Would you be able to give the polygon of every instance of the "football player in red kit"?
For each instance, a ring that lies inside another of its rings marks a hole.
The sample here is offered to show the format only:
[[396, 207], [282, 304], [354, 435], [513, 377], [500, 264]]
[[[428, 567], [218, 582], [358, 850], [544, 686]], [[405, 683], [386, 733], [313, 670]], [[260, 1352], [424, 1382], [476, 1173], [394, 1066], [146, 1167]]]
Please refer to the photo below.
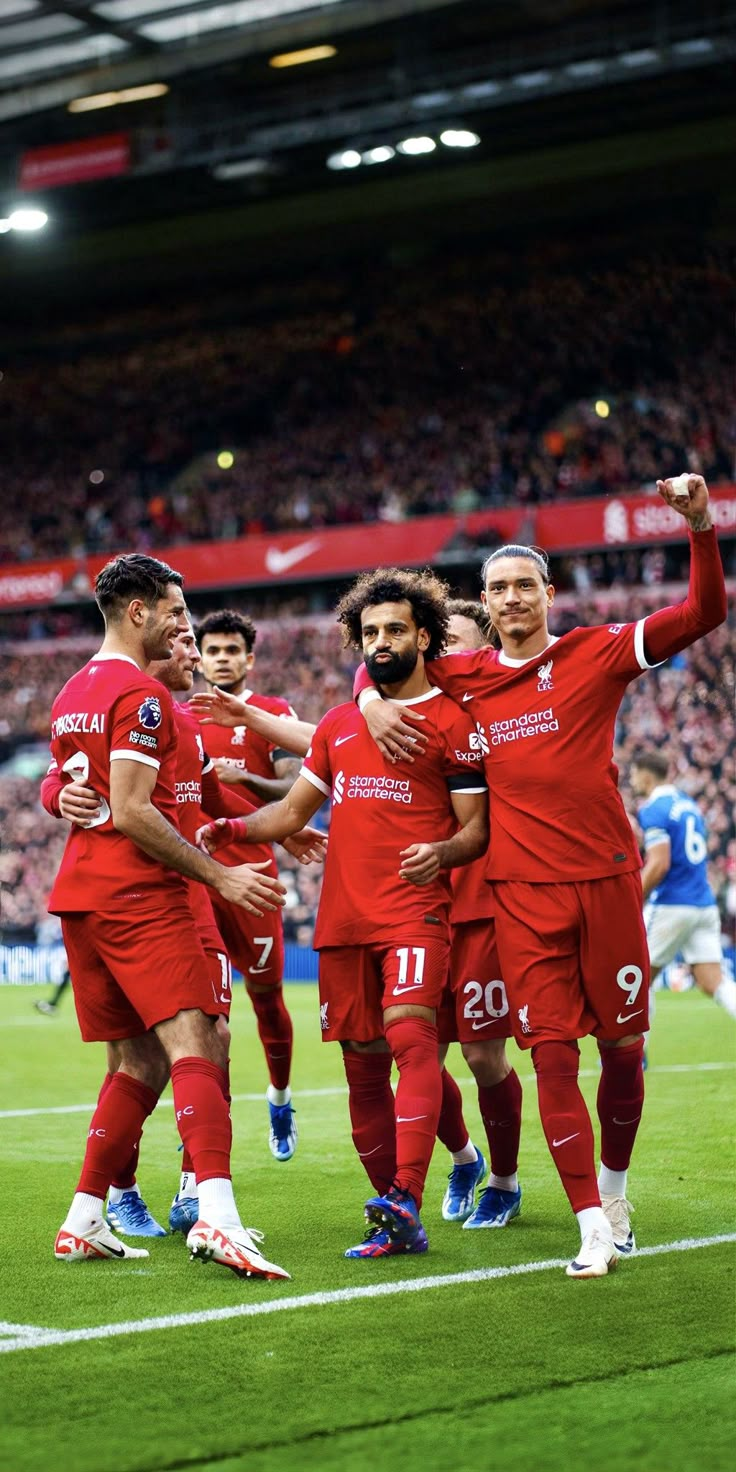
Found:
[[[501, 647], [434, 660], [427, 670], [431, 680], [472, 713], [483, 741], [492, 815], [487, 875], [493, 882], [497, 945], [519, 1046], [531, 1048], [545, 1138], [581, 1231], [581, 1248], [566, 1270], [571, 1278], [601, 1277], [635, 1247], [626, 1192], [628, 1168], [643, 1107], [643, 1035], [647, 1026], [649, 961], [641, 913], [640, 855], [620, 796], [611, 755], [617, 710], [629, 681], [691, 644], [723, 621], [726, 610], [725, 583], [703, 477], [691, 475], [658, 482], [660, 497], [688, 522], [692, 553], [687, 599], [636, 622], [575, 629], [559, 638], [550, 635], [546, 618], [554, 596], [545, 556], [528, 547], [501, 547], [485, 561], [483, 598]], [[363, 670], [358, 677], [366, 720], [391, 764], [422, 759], [420, 712], [400, 712], [367, 688], [370, 678]], [[601, 1129], [601, 1169], [596, 1179], [592, 1124], [578, 1084], [579, 1038], [590, 1033], [598, 1040], [602, 1066], [597, 1105]]]
[[[347, 1078], [354, 1144], [377, 1194], [366, 1203], [367, 1238], [345, 1255], [370, 1258], [425, 1251], [428, 1243], [418, 1215], [440, 1114], [442, 1087], [437, 1052], [436, 1010], [446, 979], [449, 954], [450, 869], [478, 857], [487, 843], [487, 800], [472, 723], [429, 684], [423, 657], [440, 653], [446, 636], [445, 585], [431, 575], [393, 570], [360, 578], [337, 608], [347, 641], [362, 648], [368, 664], [390, 699], [424, 710], [430, 737], [425, 757], [405, 778], [397, 778], [373, 742], [354, 704], [336, 707], [320, 721], [300, 775], [285, 798], [243, 822], [249, 838], [274, 841], [300, 829], [326, 797], [332, 795], [331, 829], [314, 945], [320, 954], [320, 1019], [324, 1039], [341, 1042]], [[208, 845], [232, 834], [233, 824], [213, 825], [202, 836]], [[392, 1058], [400, 1071], [395, 1101], [390, 1086]]]
[[[290, 1084], [294, 1032], [283, 994], [284, 943], [282, 918], [279, 912], [268, 912], [256, 923], [240, 909], [213, 896], [216, 917], [232, 961], [242, 973], [255, 1015], [268, 1069], [269, 1147], [276, 1161], [289, 1161], [297, 1146], [297, 1129]], [[248, 687], [255, 659], [256, 628], [249, 617], [233, 610], [221, 610], [204, 617], [197, 630], [204, 676], [210, 686], [217, 685], [255, 708], [277, 715], [296, 715], [286, 700], [257, 694]], [[257, 807], [286, 795], [299, 769], [293, 755], [243, 725], [231, 729], [213, 728], [208, 742], [221, 781], [231, 783]], [[277, 871], [272, 849], [264, 844], [258, 855], [233, 848], [221, 857], [226, 864], [239, 864], [257, 857], [270, 863], [269, 871], [275, 878]]]
[[91, 1124], [80, 1183], [55, 1244], [56, 1257], [66, 1261], [148, 1255], [119, 1242], [102, 1218], [102, 1207], [111, 1181], [124, 1169], [170, 1072], [179, 1133], [193, 1160], [199, 1186], [201, 1216], [187, 1237], [192, 1257], [214, 1261], [244, 1276], [286, 1277], [284, 1270], [265, 1260], [254, 1235], [240, 1223], [230, 1175], [231, 1128], [227, 1098], [226, 1050], [216, 1025], [221, 1006], [192, 917], [184, 877], [203, 881], [238, 904], [250, 905], [256, 889], [260, 908], [284, 902], [280, 887], [268, 876], [213, 865], [183, 838], [178, 827], [175, 784], [177, 733], [170, 695], [145, 672], [152, 659], [168, 659], [184, 609], [180, 575], [154, 558], [135, 554], [114, 559], [100, 573], [94, 591], [106, 624], [102, 648], [63, 688], [53, 705], [51, 749], [59, 772], [91, 782], [102, 802], [89, 827], [72, 826], [50, 899], [50, 910], [60, 915], [82, 1038], [108, 1042], [115, 1066], [102, 1089]]
[[[445, 1220], [462, 1221], [466, 1229], [503, 1228], [520, 1214], [521, 1196], [517, 1172], [521, 1125], [522, 1085], [506, 1054], [506, 1040], [513, 1036], [511, 1014], [495, 941], [491, 886], [486, 877], [486, 855], [452, 872], [451, 946], [450, 976], [438, 1017], [438, 1034], [443, 1058], [451, 1041], [458, 1041], [477, 1083], [479, 1109], [488, 1141], [491, 1173], [476, 1207], [473, 1196], [487, 1169], [482, 1153], [469, 1139], [463, 1123], [459, 1089], [444, 1068], [443, 1110], [448, 1130], [451, 1118], [450, 1080], [457, 1094], [457, 1126], [455, 1138], [440, 1136], [453, 1152], [454, 1163], [441, 1209]], [[447, 605], [449, 617], [446, 649], [448, 654], [487, 647], [490, 627], [482, 604], [453, 598]], [[482, 739], [476, 734], [479, 750]]]
[[[188, 704], [175, 701], [173, 709], [178, 735], [176, 767], [176, 796], [180, 830], [190, 843], [205, 820], [202, 807], [206, 796], [207, 813], [225, 817], [242, 816], [255, 811], [254, 806], [234, 791], [223, 786], [205, 749], [199, 723]], [[210, 969], [213, 991], [219, 994], [220, 1012], [218, 1027], [227, 1050], [229, 1042], [228, 1020], [231, 1000], [231, 968], [225, 945], [217, 928], [208, 887], [197, 880], [187, 880], [189, 904]], [[127, 1167], [112, 1181], [108, 1197], [107, 1221], [119, 1232], [128, 1236], [158, 1236], [166, 1234], [152, 1216], [137, 1187], [136, 1176], [140, 1142], [136, 1143]], [[62, 777], [54, 762], [41, 787], [42, 802], [51, 814], [88, 828], [99, 816], [102, 799], [89, 783]], [[200, 657], [189, 616], [183, 615], [177, 630], [170, 659], [152, 662], [146, 671], [174, 695], [190, 692]], [[169, 1228], [187, 1234], [199, 1217], [196, 1178], [189, 1153], [184, 1150], [180, 1184], [169, 1214]], [[323, 840], [311, 831], [286, 840], [285, 848], [304, 863], [322, 857]], [[271, 867], [268, 861], [253, 865], [254, 882], [259, 871]]]

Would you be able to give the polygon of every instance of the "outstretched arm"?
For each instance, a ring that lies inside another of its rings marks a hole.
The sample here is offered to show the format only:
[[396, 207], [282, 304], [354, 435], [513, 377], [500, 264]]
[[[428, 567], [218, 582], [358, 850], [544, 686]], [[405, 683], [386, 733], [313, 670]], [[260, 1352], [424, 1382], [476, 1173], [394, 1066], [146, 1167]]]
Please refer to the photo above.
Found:
[[684, 475], [657, 482], [658, 491], [664, 502], [685, 519], [690, 534], [691, 556], [689, 585], [686, 599], [682, 603], [659, 610], [648, 616], [644, 623], [644, 649], [649, 664], [657, 664], [690, 645], [723, 622], [727, 611], [726, 591], [723, 570], [709, 506], [708, 490], [702, 475]]
[[189, 705], [202, 724], [218, 724], [230, 727], [244, 725], [275, 745], [298, 756], [306, 756], [316, 726], [292, 717], [282, 716], [263, 710], [227, 692], [214, 687], [211, 691], [197, 693], [191, 697]]
[[304, 829], [324, 801], [324, 794], [305, 778], [301, 776], [296, 779], [288, 794], [279, 801], [262, 808], [249, 817], [230, 820], [226, 828], [222, 827], [223, 819], [216, 824], [205, 825], [197, 834], [197, 842], [208, 852], [219, 846], [217, 840], [226, 834], [228, 843], [236, 838], [253, 842], [282, 842]]

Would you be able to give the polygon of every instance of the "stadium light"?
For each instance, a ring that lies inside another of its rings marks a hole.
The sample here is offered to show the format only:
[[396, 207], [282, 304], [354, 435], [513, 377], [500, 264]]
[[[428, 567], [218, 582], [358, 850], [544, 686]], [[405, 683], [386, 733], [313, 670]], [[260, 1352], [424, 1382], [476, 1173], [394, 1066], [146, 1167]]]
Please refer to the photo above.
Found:
[[217, 456], [217, 465], [222, 470], [229, 470], [234, 464], [235, 458], [233, 452], [226, 450], [221, 450]]
[[243, 178], [255, 178], [268, 174], [274, 170], [274, 165], [270, 159], [258, 157], [228, 161], [217, 164], [212, 168], [212, 176], [220, 182], [227, 182]]
[[162, 83], [153, 83], [134, 87], [86, 96], [72, 100], [68, 105], [67, 110], [71, 113], [80, 113], [115, 106], [121, 104], [147, 100], [165, 95], [169, 92], [169, 85]]
[[600, 399], [595, 402], [594, 409], [597, 416], [604, 419], [608, 418], [610, 415], [610, 406], [607, 401]]
[[353, 169], [359, 166], [362, 161], [361, 155], [356, 149], [349, 149], [330, 155], [327, 160], [327, 167], [333, 170]]
[[363, 152], [362, 157], [362, 162], [367, 165], [373, 165], [382, 163], [388, 161], [394, 157], [396, 150], [392, 147], [388, 145], [380, 145]]
[[480, 136], [476, 133], [467, 129], [446, 129], [440, 135], [440, 140], [446, 147], [469, 148], [478, 145], [480, 141]]
[[48, 222], [48, 216], [43, 210], [26, 207], [12, 211], [8, 217], [0, 219], [0, 233], [6, 233], [12, 230], [23, 232], [32, 232], [42, 229]]
[[429, 153], [435, 150], [436, 146], [434, 139], [425, 135], [405, 138], [397, 144], [398, 150], [405, 155], [416, 156]]
[[269, 58], [269, 66], [275, 69], [282, 69], [333, 57], [337, 54], [337, 48], [331, 45], [321, 45], [286, 53], [278, 54]]

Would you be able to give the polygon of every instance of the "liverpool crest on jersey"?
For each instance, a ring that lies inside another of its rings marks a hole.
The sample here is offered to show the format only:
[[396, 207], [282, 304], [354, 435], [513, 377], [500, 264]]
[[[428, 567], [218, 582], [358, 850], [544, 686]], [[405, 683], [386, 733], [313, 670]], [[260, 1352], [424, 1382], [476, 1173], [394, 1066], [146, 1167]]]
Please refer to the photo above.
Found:
[[537, 671], [538, 677], [538, 690], [544, 692], [553, 689], [552, 673], [553, 661], [551, 660], [539, 666]]

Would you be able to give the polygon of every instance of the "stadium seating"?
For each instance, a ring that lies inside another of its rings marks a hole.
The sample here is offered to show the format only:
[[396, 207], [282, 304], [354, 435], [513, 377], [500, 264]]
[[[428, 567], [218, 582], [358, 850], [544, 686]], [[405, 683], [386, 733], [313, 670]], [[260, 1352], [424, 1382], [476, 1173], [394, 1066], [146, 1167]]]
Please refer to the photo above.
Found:
[[[380, 265], [363, 279], [307, 280], [293, 291], [193, 302], [172, 311], [169, 303], [48, 337], [15, 352], [2, 386], [6, 420], [3, 506], [0, 510], [0, 563], [136, 546], [141, 550], [267, 531], [404, 518], [427, 513], [627, 491], [696, 463], [710, 481], [733, 478], [734, 429], [730, 406], [729, 277], [717, 259], [622, 253], [622, 260], [579, 271], [555, 246], [533, 258], [481, 256], [396, 270]], [[227, 446], [235, 455], [231, 468], [217, 468], [216, 453]]]

